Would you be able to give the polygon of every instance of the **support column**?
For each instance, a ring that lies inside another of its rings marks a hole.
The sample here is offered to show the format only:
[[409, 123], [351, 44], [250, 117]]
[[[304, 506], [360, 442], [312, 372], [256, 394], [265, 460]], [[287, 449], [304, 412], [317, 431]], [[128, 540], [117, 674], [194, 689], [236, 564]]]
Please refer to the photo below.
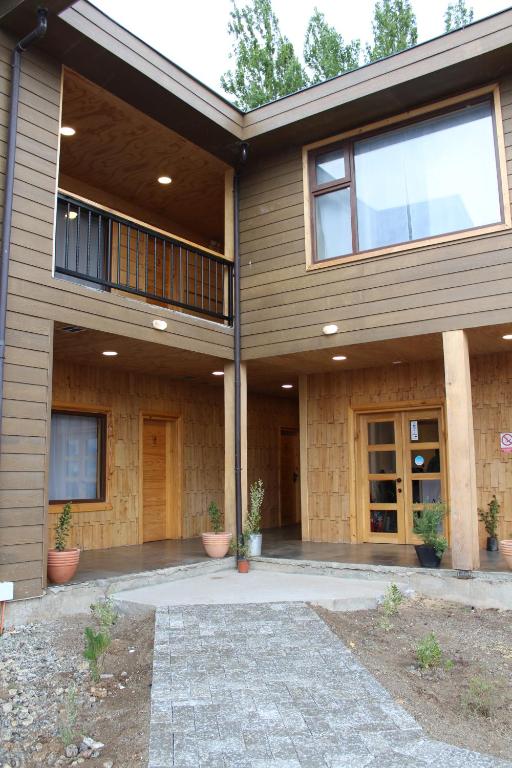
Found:
[[[234, 363], [227, 363], [224, 367], [224, 418], [225, 440], [225, 476], [224, 480], [225, 488], [224, 500], [225, 520], [225, 529], [236, 535], [236, 502], [235, 479], [235, 403], [234, 386], [235, 373]], [[244, 523], [247, 513], [247, 382], [246, 365], [241, 363], [241, 468], [242, 490], [242, 510]]]
[[479, 568], [480, 563], [478, 529], [476, 476], [471, 381], [468, 345], [466, 333], [462, 330], [443, 332], [443, 341], [446, 399], [447, 429], [447, 453], [449, 490], [450, 530], [453, 568], [462, 571], [471, 571]]
[[300, 478], [301, 500], [301, 532], [302, 540], [310, 541], [309, 516], [308, 458], [308, 378], [306, 374], [299, 377], [299, 417], [300, 439]]

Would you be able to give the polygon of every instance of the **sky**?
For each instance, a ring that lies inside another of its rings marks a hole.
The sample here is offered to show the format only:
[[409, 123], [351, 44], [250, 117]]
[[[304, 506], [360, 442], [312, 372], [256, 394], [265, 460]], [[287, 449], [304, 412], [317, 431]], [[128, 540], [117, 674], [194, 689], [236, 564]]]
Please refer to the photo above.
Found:
[[[223, 95], [219, 78], [232, 64], [229, 58], [231, 43], [227, 30], [232, 0], [146, 0], [142, 3], [138, 0], [91, 0], [98, 8], [198, 79]], [[297, 53], [301, 54], [307, 24], [315, 6], [326, 15], [327, 22], [336, 27], [346, 40], [358, 37], [364, 42], [370, 41], [374, 0], [273, 0], [273, 8], [279, 20], [282, 33], [291, 40]], [[444, 33], [444, 14], [449, 0], [412, 0], [416, 15], [420, 42]], [[468, 0], [467, 5], [474, 8], [476, 20], [512, 6], [510, 2], [495, 0]], [[238, 0], [238, 6], [244, 5], [246, 0]]]

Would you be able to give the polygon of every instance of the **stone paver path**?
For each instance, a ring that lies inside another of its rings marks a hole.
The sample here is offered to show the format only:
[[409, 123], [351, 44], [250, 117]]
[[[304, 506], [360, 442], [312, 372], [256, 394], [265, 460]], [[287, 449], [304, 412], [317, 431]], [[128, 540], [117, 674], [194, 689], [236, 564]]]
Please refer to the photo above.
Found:
[[390, 695], [356, 659], [309, 606], [301, 603], [271, 604], [159, 607], [156, 615], [149, 768], [348, 768], [425, 768], [433, 765], [442, 768], [512, 768], [512, 763], [458, 748], [426, 738], [416, 721], [391, 699]]

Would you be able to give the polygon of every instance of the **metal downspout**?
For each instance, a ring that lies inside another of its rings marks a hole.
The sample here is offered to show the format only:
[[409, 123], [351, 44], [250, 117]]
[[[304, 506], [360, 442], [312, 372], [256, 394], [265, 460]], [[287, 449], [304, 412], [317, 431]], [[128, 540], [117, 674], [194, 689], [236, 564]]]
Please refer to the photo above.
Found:
[[34, 41], [43, 37], [47, 29], [47, 10], [42, 8], [37, 11], [37, 26], [16, 44], [11, 56], [11, 83], [10, 106], [7, 142], [7, 153], [3, 218], [2, 229], [2, 253], [0, 267], [0, 426], [2, 421], [3, 403], [5, 344], [5, 335], [8, 289], [8, 283], [12, 221], [15, 160], [21, 65], [21, 56]]
[[235, 415], [235, 489], [236, 511], [236, 528], [237, 542], [241, 540], [243, 528], [242, 499], [241, 460], [241, 329], [240, 306], [240, 258], [239, 247], [240, 243], [239, 218], [239, 187], [240, 169], [247, 161], [248, 145], [243, 142], [240, 146], [240, 160], [234, 176], [234, 185], [233, 189], [234, 201], [234, 353]]

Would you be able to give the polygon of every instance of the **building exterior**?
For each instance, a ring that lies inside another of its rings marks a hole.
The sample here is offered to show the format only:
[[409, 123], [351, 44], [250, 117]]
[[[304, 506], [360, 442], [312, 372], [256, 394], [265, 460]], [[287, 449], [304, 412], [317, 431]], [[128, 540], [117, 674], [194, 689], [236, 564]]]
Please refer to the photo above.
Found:
[[[41, 595], [56, 517], [67, 499], [75, 501], [74, 543], [85, 550], [199, 535], [206, 527], [206, 508], [213, 497], [224, 507], [228, 527], [235, 527], [234, 337], [233, 262], [239, 257], [240, 278], [242, 507], [246, 507], [247, 483], [262, 476], [267, 490], [264, 524], [267, 528], [300, 522], [304, 540], [413, 544], [412, 515], [426, 502], [444, 500], [454, 568], [464, 572], [477, 569], [485, 535], [476, 513], [495, 493], [502, 507], [500, 537], [512, 535], [512, 457], [500, 444], [500, 435], [512, 430], [512, 341], [502, 338], [512, 333], [512, 236], [509, 192], [512, 176], [512, 11], [507, 11], [244, 114], [85, 2], [50, 1], [47, 34], [22, 55], [7, 293], [0, 479], [0, 579], [15, 580], [17, 598]], [[6, 159], [12, 48], [35, 25], [35, 3], [14, 0], [3, 9], [0, 51], [2, 157]], [[248, 161], [240, 167], [240, 143], [248, 145]]]

